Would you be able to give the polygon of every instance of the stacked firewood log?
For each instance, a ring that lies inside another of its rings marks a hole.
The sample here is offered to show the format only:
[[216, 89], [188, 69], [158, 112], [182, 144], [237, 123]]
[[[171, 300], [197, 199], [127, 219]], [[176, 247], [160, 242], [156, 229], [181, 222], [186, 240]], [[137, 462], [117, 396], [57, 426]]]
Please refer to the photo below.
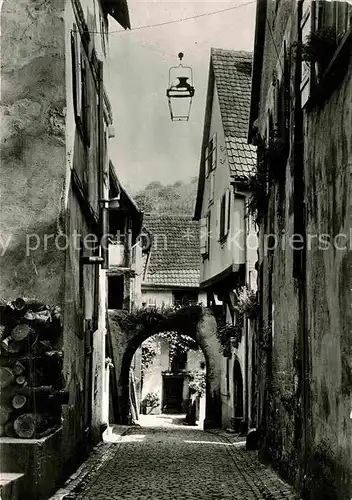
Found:
[[58, 348], [62, 338], [62, 330], [60, 309], [56, 307], [51, 307], [37, 301], [19, 298], [14, 301], [0, 305], [0, 436], [24, 438], [38, 438], [46, 436], [55, 430], [61, 423], [61, 405], [68, 403], [68, 393], [64, 389], [64, 381], [62, 373], [62, 351]]

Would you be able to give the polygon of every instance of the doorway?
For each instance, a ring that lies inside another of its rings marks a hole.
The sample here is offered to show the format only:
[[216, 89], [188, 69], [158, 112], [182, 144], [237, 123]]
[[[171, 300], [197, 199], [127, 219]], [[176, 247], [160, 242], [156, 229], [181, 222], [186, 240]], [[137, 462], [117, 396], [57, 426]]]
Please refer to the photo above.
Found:
[[239, 361], [236, 359], [234, 366], [233, 390], [234, 402], [234, 416], [237, 421], [237, 419], [242, 420], [243, 418], [243, 382], [241, 369]]
[[123, 309], [124, 287], [124, 276], [108, 276], [108, 309]]
[[172, 413], [178, 414], [182, 414], [183, 393], [184, 383], [184, 375], [171, 375], [163, 374], [163, 390], [162, 397], [163, 413], [173, 414]]

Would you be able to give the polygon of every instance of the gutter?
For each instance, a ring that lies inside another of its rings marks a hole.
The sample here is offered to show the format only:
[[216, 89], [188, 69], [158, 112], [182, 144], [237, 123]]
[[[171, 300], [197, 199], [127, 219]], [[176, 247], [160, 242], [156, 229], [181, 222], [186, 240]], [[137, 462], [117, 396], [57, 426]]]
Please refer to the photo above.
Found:
[[261, 86], [261, 78], [263, 63], [265, 28], [267, 4], [267, 0], [257, 0], [256, 17], [256, 30], [255, 35], [253, 63], [252, 71], [251, 94], [251, 98], [249, 119], [248, 142], [249, 144], [253, 144], [254, 135], [253, 124], [258, 117]]
[[198, 186], [195, 210], [193, 220], [199, 221], [201, 217], [201, 213], [204, 190], [205, 178], [205, 148], [207, 144], [209, 136], [211, 115], [213, 100], [214, 88], [215, 82], [214, 71], [212, 65], [212, 53], [210, 56], [208, 85], [207, 93], [205, 114], [202, 140], [200, 165], [199, 169]]
[[105, 157], [107, 152], [105, 152], [104, 129], [104, 96], [103, 73], [103, 62], [99, 61], [98, 66], [99, 90], [99, 107], [98, 126], [99, 168], [99, 194], [100, 216], [100, 234], [101, 240], [100, 244], [101, 248], [101, 255], [103, 259], [102, 265], [102, 269], [109, 270], [109, 260], [108, 245], [105, 239], [109, 232], [109, 188], [108, 184], [109, 174], [109, 168]]

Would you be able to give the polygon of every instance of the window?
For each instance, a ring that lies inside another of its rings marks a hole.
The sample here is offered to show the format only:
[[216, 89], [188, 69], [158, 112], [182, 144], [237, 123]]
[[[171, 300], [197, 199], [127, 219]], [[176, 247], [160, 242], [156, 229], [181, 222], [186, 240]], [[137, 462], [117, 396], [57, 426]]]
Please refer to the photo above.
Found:
[[[301, 82], [300, 86], [301, 96], [301, 105], [304, 106], [308, 100], [310, 95], [311, 75], [311, 67], [309, 63], [302, 58], [301, 65]], [[301, 35], [302, 43], [304, 43], [308, 35], [311, 33], [313, 25], [312, 18], [312, 9], [313, 5], [310, 0], [304, 0], [302, 4], [302, 16], [300, 30], [301, 28]]]
[[200, 221], [200, 251], [202, 256], [206, 255], [207, 251], [207, 236], [206, 231], [207, 225], [206, 218], [202, 218]]
[[205, 156], [206, 170], [206, 175], [208, 179], [208, 198], [209, 202], [212, 202], [214, 198], [215, 173], [214, 171], [217, 165], [217, 154], [216, 133], [214, 133], [211, 140], [206, 148]]
[[280, 82], [278, 82], [277, 97], [277, 128], [280, 135], [283, 139], [288, 141], [289, 137], [289, 126], [290, 104], [290, 61], [287, 49], [286, 42], [284, 42], [284, 65], [282, 78]]
[[169, 354], [169, 365], [170, 363], [171, 372], [176, 373], [178, 372], [186, 369], [187, 359], [187, 352], [182, 351], [179, 347], [176, 353], [173, 353], [170, 349]]
[[100, 13], [100, 24], [101, 36], [101, 40], [103, 53], [106, 57], [107, 52], [106, 49], [106, 23], [104, 18]]
[[213, 202], [214, 198], [215, 179], [215, 173], [213, 170], [209, 175], [209, 202]]
[[82, 49], [81, 36], [76, 26], [74, 25], [71, 35], [72, 62], [73, 84], [73, 99], [76, 124], [87, 146], [90, 146], [90, 112], [88, 72], [88, 63]]
[[231, 205], [231, 192], [229, 188], [228, 188], [223, 196], [219, 199], [219, 231], [218, 238], [220, 241], [226, 238], [229, 232], [230, 227]]
[[147, 306], [150, 307], [154, 307], [155, 309], [156, 305], [156, 298], [154, 297], [148, 297], [147, 302]]
[[339, 44], [345, 40], [344, 36], [348, 35], [350, 29], [352, 8], [348, 2], [332, 1], [321, 1], [303, 0], [302, 5], [300, 28], [300, 35], [303, 46], [307, 41], [307, 37], [311, 36], [310, 45], [308, 53], [309, 61], [305, 60], [302, 56], [301, 65], [301, 82], [300, 86], [301, 94], [301, 102], [302, 108], [306, 104], [310, 96], [321, 79], [334, 57], [338, 51]]
[[210, 211], [209, 211], [206, 217], [202, 218], [200, 222], [200, 248], [201, 254], [204, 258], [209, 256], [210, 246], [210, 240], [211, 236], [210, 223], [211, 215]]
[[207, 215], [207, 252], [208, 257], [209, 257], [210, 251], [211, 230], [211, 212], [209, 211]]
[[198, 300], [198, 294], [197, 292], [187, 291], [174, 291], [173, 294], [173, 301], [174, 305], [186, 306], [187, 305], [192, 304], [196, 304]]
[[217, 158], [217, 154], [216, 133], [214, 133], [207, 147], [206, 148], [205, 158], [206, 164], [206, 172], [207, 176], [216, 168]]

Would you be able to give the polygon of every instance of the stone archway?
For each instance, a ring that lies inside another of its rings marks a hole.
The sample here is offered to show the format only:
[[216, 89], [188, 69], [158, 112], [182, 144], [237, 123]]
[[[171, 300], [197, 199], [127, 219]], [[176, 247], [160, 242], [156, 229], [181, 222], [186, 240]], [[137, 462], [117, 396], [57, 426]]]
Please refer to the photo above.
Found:
[[200, 308], [199, 314], [191, 320], [186, 333], [179, 319], [182, 314], [183, 307], [173, 316], [166, 319], [161, 316], [155, 323], [146, 325], [142, 321], [131, 324], [121, 320], [121, 311], [109, 311], [110, 337], [114, 369], [112, 375], [117, 391], [117, 401], [113, 401], [115, 423], [128, 423], [129, 405], [129, 375], [132, 359], [137, 349], [146, 339], [155, 334], [165, 331], [174, 331], [187, 334], [196, 341], [203, 352], [206, 363], [206, 412], [204, 424], [204, 428], [212, 428], [221, 427], [221, 402], [220, 398], [221, 370], [221, 356], [219, 352], [219, 345], [216, 335], [216, 320], [211, 310], [195, 306]]

